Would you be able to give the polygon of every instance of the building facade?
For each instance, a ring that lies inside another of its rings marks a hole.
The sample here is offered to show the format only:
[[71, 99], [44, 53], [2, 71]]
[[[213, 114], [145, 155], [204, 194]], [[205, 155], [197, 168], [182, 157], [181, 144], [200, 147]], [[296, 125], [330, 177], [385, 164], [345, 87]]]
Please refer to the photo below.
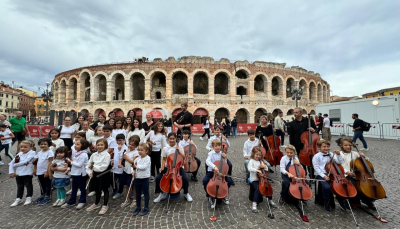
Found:
[[43, 97], [36, 97], [35, 103], [36, 121], [41, 122], [48, 122], [48, 119], [49, 115], [50, 114], [46, 113], [46, 107], [49, 106], [47, 111], [50, 112], [50, 107], [51, 103], [50, 101], [47, 106], [47, 103], [43, 101]]
[[392, 88], [388, 88], [379, 90], [375, 92], [373, 92], [367, 93], [362, 95], [362, 98], [371, 98], [383, 96], [396, 95], [400, 95], [400, 87], [394, 87]]
[[53, 102], [51, 109], [57, 111], [56, 116], [61, 112], [88, 112], [93, 113], [95, 117], [99, 114], [107, 114], [111, 111], [116, 111], [118, 115], [125, 115], [131, 109], [136, 109], [138, 117], [144, 117], [145, 113], [155, 109], [169, 117], [174, 116], [180, 111], [180, 103], [189, 103], [189, 110], [195, 115], [195, 122], [200, 122], [201, 116], [210, 115], [212, 119], [237, 116], [239, 123], [254, 123], [262, 113], [271, 113], [275, 114], [280, 110], [287, 114], [292, 114], [296, 104], [292, 99], [291, 90], [298, 87], [303, 88], [303, 94], [299, 104], [306, 112], [315, 112], [315, 105], [322, 103], [329, 102], [329, 84], [321, 78], [320, 74], [309, 71], [297, 66], [289, 68], [285, 67], [286, 63], [275, 63], [258, 61], [251, 63], [247, 61], [237, 61], [233, 63], [224, 58], [217, 61], [210, 57], [200, 57], [190, 56], [181, 58], [177, 61], [172, 57], [164, 60], [157, 58], [150, 62], [138, 62], [110, 64], [78, 68], [61, 73], [56, 75], [52, 83], [52, 90], [54, 94]]
[[16, 116], [16, 111], [20, 110], [19, 109], [19, 100], [20, 92], [17, 91], [12, 88], [8, 85], [1, 83], [0, 86], [0, 113], [6, 115], [8, 119]]

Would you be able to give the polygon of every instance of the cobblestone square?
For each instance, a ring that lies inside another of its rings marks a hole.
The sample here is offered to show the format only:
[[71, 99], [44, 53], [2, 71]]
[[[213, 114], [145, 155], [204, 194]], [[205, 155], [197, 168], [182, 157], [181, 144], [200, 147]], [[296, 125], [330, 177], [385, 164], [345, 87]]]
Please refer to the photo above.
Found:
[[[197, 155], [202, 162], [198, 177], [200, 182], [190, 181], [189, 192], [195, 200], [191, 203], [187, 202], [182, 196], [176, 199], [171, 199], [169, 212], [165, 213], [167, 201], [159, 203], [153, 203], [154, 197], [154, 183], [150, 185], [150, 213], [145, 216], [132, 216], [133, 209], [126, 207], [121, 209], [120, 205], [124, 200], [126, 193], [124, 192], [122, 197], [116, 200], [110, 199], [109, 204], [110, 208], [104, 216], [97, 216], [98, 211], [88, 212], [84, 210], [77, 211], [73, 208], [64, 209], [52, 207], [50, 203], [44, 206], [31, 205], [27, 206], [20, 205], [14, 208], [9, 207], [16, 197], [16, 185], [15, 180], [7, 181], [0, 184], [0, 228], [172, 228], [176, 229], [181, 228], [355, 228], [350, 210], [342, 211], [337, 207], [330, 213], [326, 212], [321, 206], [314, 204], [314, 198], [308, 202], [305, 211], [309, 218], [310, 222], [306, 223], [301, 220], [296, 209], [290, 205], [279, 206], [278, 201], [280, 189], [280, 183], [276, 182], [272, 184], [274, 191], [273, 199], [277, 204], [277, 208], [272, 209], [276, 219], [268, 219], [268, 208], [265, 201], [259, 205], [259, 213], [255, 214], [251, 210], [251, 202], [248, 198], [249, 186], [245, 184], [244, 179], [245, 174], [243, 165], [242, 152], [243, 144], [247, 137], [229, 138], [232, 146], [228, 156], [233, 165], [233, 177], [243, 177], [243, 179], [234, 178], [236, 185], [230, 188], [230, 205], [218, 204], [216, 210], [217, 221], [213, 222], [208, 218], [212, 215], [212, 210], [205, 196], [201, 181], [205, 173], [204, 165], [207, 153], [205, 149], [206, 140], [200, 141], [198, 136], [194, 136], [194, 141], [199, 149]], [[382, 183], [386, 191], [388, 198], [376, 202], [382, 217], [387, 220], [387, 224], [382, 223], [359, 209], [354, 209], [355, 214], [361, 228], [400, 228], [400, 209], [397, 196], [399, 192], [399, 176], [396, 170], [400, 162], [399, 152], [400, 146], [400, 141], [394, 140], [383, 141], [367, 138], [370, 149], [366, 154], [374, 166], [377, 177]], [[5, 158], [5, 165], [0, 166], [0, 180], [8, 179], [8, 165], [9, 159]], [[33, 180], [34, 191], [33, 199], [37, 198], [39, 193], [39, 186], [35, 176]], [[274, 179], [281, 180], [277, 167], [276, 173], [269, 175]], [[339, 148], [334, 142], [338, 136], [334, 136], [332, 142], [332, 149]], [[88, 204], [94, 203], [94, 197], [87, 197]], [[17, 149], [13, 146], [13, 155]], [[53, 192], [53, 201], [55, 201], [55, 192]], [[285, 142], [289, 142], [287, 136]]]

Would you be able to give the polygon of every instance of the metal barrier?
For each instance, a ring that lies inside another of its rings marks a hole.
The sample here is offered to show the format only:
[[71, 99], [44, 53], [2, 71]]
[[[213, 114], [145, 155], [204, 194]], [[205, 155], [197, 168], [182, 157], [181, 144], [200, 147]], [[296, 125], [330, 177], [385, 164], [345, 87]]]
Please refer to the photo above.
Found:
[[334, 123], [330, 128], [332, 136], [333, 135], [346, 135], [345, 126], [347, 125], [343, 123]]
[[[364, 131], [363, 134], [364, 137], [376, 138], [383, 139], [382, 130], [382, 126], [379, 122], [377, 123], [370, 123], [371, 125], [371, 127], [369, 131]], [[353, 123], [349, 124], [346, 124], [344, 128], [345, 128], [345, 135], [349, 137], [351, 137], [354, 135], [353, 128], [353, 127], [349, 125], [353, 125]]]
[[382, 138], [391, 139], [395, 139], [400, 140], [400, 123], [382, 123]]

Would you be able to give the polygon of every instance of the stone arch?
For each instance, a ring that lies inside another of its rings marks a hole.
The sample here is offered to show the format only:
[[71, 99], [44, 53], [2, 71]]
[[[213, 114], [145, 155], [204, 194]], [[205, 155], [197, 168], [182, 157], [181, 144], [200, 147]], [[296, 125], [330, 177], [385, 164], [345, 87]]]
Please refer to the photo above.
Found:
[[310, 113], [310, 115], [316, 115], [316, 111], [315, 110], [311, 110]]
[[67, 85], [68, 94], [67, 96], [69, 97], [68, 100], [77, 100], [78, 90], [78, 80], [76, 76], [71, 76], [68, 81], [68, 87]]
[[209, 84], [208, 80], [208, 76], [206, 73], [202, 72], [199, 72], [195, 74], [193, 80], [193, 93], [196, 94], [208, 94], [208, 84]]
[[309, 93], [306, 79], [302, 78], [301, 78], [299, 82], [299, 87], [302, 91], [303, 93], [302, 98], [306, 99], [305, 100], [309, 99], [308, 97]]
[[254, 114], [254, 123], [258, 123], [259, 122], [259, 118], [265, 113], [267, 113], [267, 110], [263, 108], [257, 108]]
[[273, 117], [276, 117], [280, 111], [281, 113], [282, 111], [282, 110], [278, 108], [274, 109], [272, 113]]
[[60, 102], [58, 101], [59, 91], [59, 83], [57, 82], [56, 81], [53, 85], [53, 90], [52, 88], [53, 93], [54, 97], [53, 95], [54, 103]]
[[172, 78], [172, 86], [173, 94], [187, 94], [188, 92], [188, 78], [186, 73], [179, 71], [174, 74]]
[[106, 101], [107, 97], [107, 78], [105, 74], [99, 73], [95, 75], [94, 80], [94, 89], [95, 101]]
[[247, 95], [247, 89], [243, 86], [239, 86], [238, 88], [237, 86], [236, 94], [241, 96], [246, 95]]
[[92, 77], [92, 72], [88, 69], [82, 69], [80, 73], [79, 74], [79, 78], [81, 78], [82, 74], [86, 73], [87, 74], [91, 77]]
[[110, 81], [112, 82], [112, 86], [113, 88], [111, 89], [112, 93], [112, 99], [115, 100], [124, 100], [125, 98], [125, 73], [121, 71], [114, 71], [110, 77]]
[[218, 120], [219, 124], [223, 118], [229, 117], [229, 110], [226, 108], [222, 107], [220, 108], [219, 108], [215, 111], [214, 118]]
[[293, 77], [287, 77], [286, 84], [286, 98], [288, 98], [292, 97], [292, 93], [291, 93], [294, 88], [295, 90], [296, 85], [295, 80]]
[[283, 96], [283, 81], [281, 76], [277, 75], [276, 75], [272, 78], [271, 83], [271, 89], [272, 96]]
[[286, 115], [293, 115], [294, 113], [294, 109], [290, 109], [288, 110]]
[[91, 76], [89, 72], [87, 71], [82, 71], [80, 74], [80, 86], [79, 84], [80, 90], [80, 101], [90, 101], [90, 93], [91, 81], [90, 83]]
[[179, 112], [180, 113], [182, 111], [180, 107], [179, 108], [175, 108], [173, 111], [171, 117], [172, 115], [172, 120], [176, 120], [175, 119]]
[[98, 116], [101, 114], [107, 117], [106, 114], [105, 110], [101, 108], [99, 108], [95, 110], [94, 115], [94, 117], [97, 121]]
[[194, 124], [202, 124], [204, 120], [204, 118], [205, 118], [209, 115], [209, 111], [208, 113], [207, 109], [200, 107], [201, 108], [197, 108], [193, 113], [193, 120]]
[[265, 82], [267, 82], [267, 77], [265, 75], [259, 74], [254, 78], [254, 90], [257, 91], [261, 92], [265, 92]]
[[64, 77], [60, 82], [59, 98], [59, 102], [63, 103], [66, 102], [66, 89], [67, 87], [66, 80]]
[[249, 71], [243, 70], [245, 69], [239, 69], [241, 70], [237, 70], [235, 74], [235, 76], [239, 79], [247, 79], [249, 76]]
[[308, 115], [307, 110], [303, 109], [303, 115], [307, 115], [307, 113]]
[[249, 114], [248, 110], [244, 108], [241, 108], [237, 110], [235, 115], [238, 122], [238, 124], [244, 124], [248, 123]]
[[316, 85], [314, 81], [310, 81], [309, 85], [309, 89], [308, 93], [309, 97], [309, 100], [314, 101], [316, 99], [316, 95], [317, 89]]
[[225, 95], [229, 94], [229, 84], [230, 80], [229, 79], [229, 75], [223, 72], [220, 72], [216, 74], [214, 80], [214, 94], [220, 94]]
[[326, 103], [327, 101], [327, 89], [326, 85], [323, 85], [323, 102]]
[[82, 114], [80, 115], [85, 115], [86, 116], [89, 112], [89, 110], [84, 108], [82, 109], [81, 109], [80, 113]]
[[[130, 76], [130, 81], [132, 92], [132, 100], [144, 100], [145, 98], [145, 77], [142, 73], [138, 72], [134, 73]], [[161, 95], [160, 93], [160, 97], [161, 99]]]
[[151, 99], [155, 99], [155, 94], [156, 92], [160, 92], [161, 94], [161, 98], [164, 99], [165, 99], [166, 93], [166, 77], [165, 73], [161, 71], [157, 71], [152, 74], [151, 79], [152, 84], [151, 91]]
[[322, 92], [322, 86], [319, 82], [317, 86], [317, 92], [318, 90], [317, 95], [317, 100], [318, 102], [322, 102], [322, 96], [323, 98], [322, 94], [323, 90]]

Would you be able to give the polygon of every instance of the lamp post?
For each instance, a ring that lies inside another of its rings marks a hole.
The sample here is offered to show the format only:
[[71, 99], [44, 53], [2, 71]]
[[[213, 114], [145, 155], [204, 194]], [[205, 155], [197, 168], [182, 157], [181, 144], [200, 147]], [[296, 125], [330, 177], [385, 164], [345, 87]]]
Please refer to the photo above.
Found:
[[296, 102], [296, 107], [298, 107], [298, 100], [301, 100], [301, 95], [302, 97], [303, 93], [304, 86], [298, 87], [297, 84], [299, 81], [297, 78], [295, 81], [295, 86], [291, 88], [287, 88], [288, 93], [290, 91], [292, 95], [292, 100], [295, 100]]
[[50, 83], [48, 82], [46, 82], [46, 86], [47, 85], [46, 89], [43, 88], [39, 86], [38, 88], [43, 90], [45, 92], [42, 95], [44, 103], [45, 101], [46, 103], [46, 122], [50, 121], [49, 120], [49, 116], [48, 118], [49, 112], [48, 113], [49, 106], [49, 102], [52, 102], [53, 93], [49, 90]]

